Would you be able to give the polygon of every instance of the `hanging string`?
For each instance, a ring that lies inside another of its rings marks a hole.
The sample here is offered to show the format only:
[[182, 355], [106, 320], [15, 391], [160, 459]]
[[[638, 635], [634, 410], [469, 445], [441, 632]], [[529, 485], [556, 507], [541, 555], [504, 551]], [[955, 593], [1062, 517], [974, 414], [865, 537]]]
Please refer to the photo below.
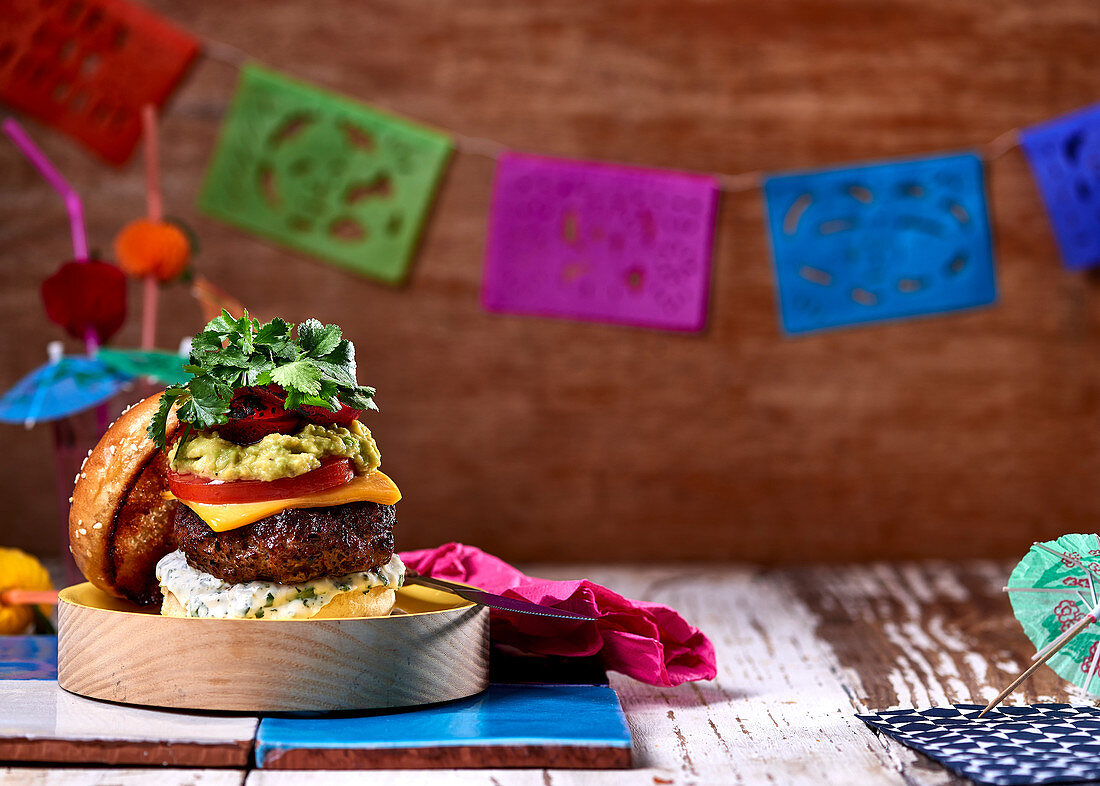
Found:
[[996, 160], [1018, 146], [1019, 128], [1014, 128], [1003, 133], [994, 139], [984, 145], [979, 146], [979, 150], [983, 158], [988, 161]]
[[[460, 153], [495, 160], [513, 148], [501, 142], [490, 138], [468, 136], [451, 131], [447, 131], [456, 150]], [[719, 190], [725, 193], [739, 193], [757, 190], [768, 173], [761, 171], [752, 171], [740, 173], [720, 173], [683, 170], [676, 170], [684, 173], [713, 177], [718, 183]], [[204, 53], [207, 58], [239, 69], [249, 63], [265, 64], [238, 47], [204, 37]], [[976, 151], [983, 160], [991, 162], [1000, 158], [1018, 146], [1019, 128], [1013, 128], [976, 147]], [[408, 117], [404, 113], [396, 111], [384, 105], [372, 101], [371, 104], [392, 114]]]

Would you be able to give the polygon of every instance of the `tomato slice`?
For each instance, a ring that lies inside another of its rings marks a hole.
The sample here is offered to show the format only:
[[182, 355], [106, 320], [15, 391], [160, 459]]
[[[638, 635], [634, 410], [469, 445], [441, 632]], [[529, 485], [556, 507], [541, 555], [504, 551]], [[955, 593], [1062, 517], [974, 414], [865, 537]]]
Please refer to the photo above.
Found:
[[[291, 411], [301, 415], [311, 422], [326, 427], [337, 425], [347, 427], [352, 421], [361, 417], [363, 411], [341, 404], [339, 409], [335, 412], [319, 406], [303, 406]], [[269, 385], [263, 388], [247, 388], [265, 403], [277, 408], [281, 409], [285, 400], [285, 392], [276, 385]]]
[[234, 443], [244, 445], [256, 442], [269, 434], [278, 433], [294, 433], [301, 424], [301, 418], [294, 412], [268, 410], [238, 419], [231, 418], [224, 424], [219, 425], [214, 428], [222, 438]]
[[219, 481], [188, 473], [177, 473], [169, 469], [166, 479], [170, 490], [180, 501], [211, 504], [236, 504], [292, 498], [327, 490], [350, 482], [356, 476], [351, 460], [347, 458], [331, 457], [324, 460], [319, 468], [298, 476], [270, 481], [249, 480]]
[[336, 426], [347, 426], [362, 415], [362, 411], [341, 404], [341, 408], [335, 413], [323, 407], [311, 406], [302, 406], [299, 411], [311, 422], [325, 427]]

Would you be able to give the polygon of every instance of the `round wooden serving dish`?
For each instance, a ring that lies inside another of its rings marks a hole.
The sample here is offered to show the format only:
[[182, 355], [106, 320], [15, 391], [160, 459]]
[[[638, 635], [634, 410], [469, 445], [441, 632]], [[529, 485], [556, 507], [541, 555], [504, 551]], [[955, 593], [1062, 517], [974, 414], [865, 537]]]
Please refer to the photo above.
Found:
[[61, 688], [89, 697], [125, 703], [187, 709], [259, 712], [361, 710], [409, 706], [462, 698], [482, 691], [488, 686], [488, 609], [467, 602], [451, 594], [419, 586], [407, 586], [397, 590], [397, 607], [407, 613], [384, 617], [311, 620], [233, 620], [166, 617], [108, 596], [87, 582], [61, 590], [58, 611], [58, 681]]

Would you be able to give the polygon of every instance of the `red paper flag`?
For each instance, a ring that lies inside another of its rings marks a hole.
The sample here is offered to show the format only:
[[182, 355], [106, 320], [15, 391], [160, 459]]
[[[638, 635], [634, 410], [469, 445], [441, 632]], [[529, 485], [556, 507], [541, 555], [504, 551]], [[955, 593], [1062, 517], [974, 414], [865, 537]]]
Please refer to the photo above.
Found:
[[131, 155], [141, 135], [140, 109], [146, 102], [162, 107], [199, 51], [199, 40], [142, 8], [122, 0], [5, 0], [0, 3], [0, 100], [70, 135], [111, 163], [121, 164]]

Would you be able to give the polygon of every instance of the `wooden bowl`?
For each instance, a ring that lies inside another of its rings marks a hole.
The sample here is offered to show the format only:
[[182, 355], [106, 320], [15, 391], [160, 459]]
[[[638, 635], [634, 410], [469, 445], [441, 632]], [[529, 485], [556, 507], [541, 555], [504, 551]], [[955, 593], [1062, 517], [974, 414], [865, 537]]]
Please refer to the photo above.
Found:
[[361, 710], [408, 706], [450, 700], [476, 694], [488, 686], [488, 610], [447, 593], [419, 586], [407, 586], [397, 590], [397, 607], [407, 613], [384, 617], [311, 620], [233, 620], [166, 617], [108, 596], [87, 582], [61, 590], [58, 608], [58, 681], [61, 688], [89, 697], [125, 703], [187, 709], [259, 712]]

